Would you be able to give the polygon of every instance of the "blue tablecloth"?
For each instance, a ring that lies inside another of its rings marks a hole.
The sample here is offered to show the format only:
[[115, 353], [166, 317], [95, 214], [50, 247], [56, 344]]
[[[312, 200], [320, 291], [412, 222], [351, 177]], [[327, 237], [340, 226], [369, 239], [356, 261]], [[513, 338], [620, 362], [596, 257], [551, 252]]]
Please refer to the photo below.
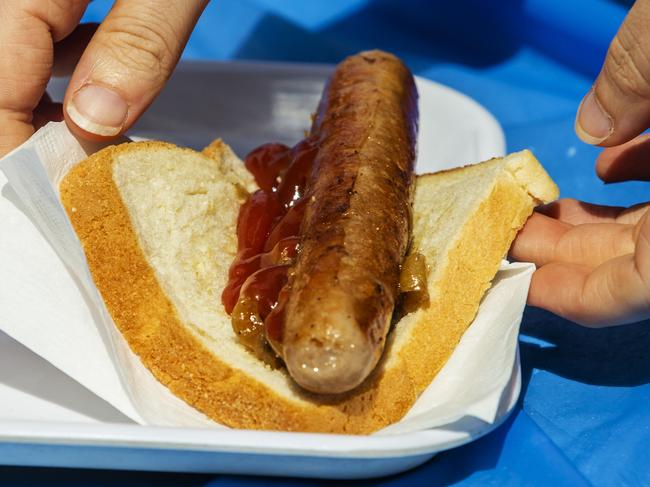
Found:
[[[606, 186], [594, 175], [593, 166], [598, 149], [582, 144], [573, 133], [574, 114], [580, 100], [600, 68], [605, 52], [631, 2], [607, 0], [461, 0], [457, 1], [415, 0], [221, 0], [210, 3], [183, 55], [189, 59], [257, 59], [336, 63], [345, 55], [365, 48], [380, 47], [401, 55], [417, 74], [447, 84], [473, 97], [489, 109], [504, 127], [509, 151], [531, 147], [559, 185], [563, 195], [598, 203], [625, 205], [648, 200], [648, 183], [626, 183]], [[587, 330], [539, 310], [527, 309], [522, 325], [521, 352], [524, 380], [521, 399], [513, 416], [495, 432], [476, 442], [442, 454], [417, 469], [394, 477], [366, 482], [370, 485], [579, 485], [650, 485], [650, 384], [650, 322], [612, 329]], [[313, 484], [303, 480], [42, 469], [0, 468], [0, 485], [78, 486], [82, 485], [125, 486]], [[87, 11], [86, 20], [101, 20], [110, 6], [108, 1], [95, 0]]]

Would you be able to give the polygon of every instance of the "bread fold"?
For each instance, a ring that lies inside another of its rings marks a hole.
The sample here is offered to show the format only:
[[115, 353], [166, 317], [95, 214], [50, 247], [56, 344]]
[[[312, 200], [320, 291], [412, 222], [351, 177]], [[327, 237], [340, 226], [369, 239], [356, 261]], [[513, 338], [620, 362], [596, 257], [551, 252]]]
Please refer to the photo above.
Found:
[[399, 420], [441, 369], [476, 314], [480, 302], [516, 234], [537, 205], [557, 198], [557, 187], [528, 150], [475, 165], [417, 177], [413, 213], [412, 251], [426, 256], [430, 306], [403, 317], [392, 329], [382, 361], [368, 379], [354, 391], [339, 396], [319, 396], [299, 389], [283, 369], [272, 370], [246, 350], [237, 340], [220, 299], [236, 249], [236, 223], [239, 207], [256, 185], [241, 162], [223, 142], [216, 140], [201, 153], [162, 142], [137, 142], [108, 147], [75, 166], [61, 182], [60, 197], [86, 254], [92, 276], [115, 323], [130, 346], [157, 379], [183, 400], [219, 423], [236, 428], [366, 434]]

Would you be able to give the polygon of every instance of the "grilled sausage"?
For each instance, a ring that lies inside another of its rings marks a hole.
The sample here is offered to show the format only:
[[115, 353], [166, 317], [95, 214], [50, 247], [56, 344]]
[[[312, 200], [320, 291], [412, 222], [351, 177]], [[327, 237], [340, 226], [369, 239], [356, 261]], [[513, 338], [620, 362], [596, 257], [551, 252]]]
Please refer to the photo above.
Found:
[[400, 265], [405, 256], [409, 240], [417, 126], [417, 93], [412, 75], [398, 58], [380, 51], [368, 51], [348, 58], [338, 66], [325, 88], [311, 131], [319, 140], [319, 148], [307, 186], [308, 201], [301, 227], [301, 248], [287, 284], [284, 325], [280, 352], [292, 377], [303, 387], [316, 393], [341, 393], [356, 387], [370, 374], [381, 356], [398, 292]]

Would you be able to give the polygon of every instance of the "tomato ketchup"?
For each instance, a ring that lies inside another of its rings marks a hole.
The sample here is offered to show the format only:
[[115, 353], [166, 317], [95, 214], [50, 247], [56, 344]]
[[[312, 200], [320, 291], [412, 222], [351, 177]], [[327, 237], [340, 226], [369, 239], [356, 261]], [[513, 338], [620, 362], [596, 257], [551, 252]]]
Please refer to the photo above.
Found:
[[306, 188], [317, 150], [315, 137], [308, 137], [292, 147], [276, 143], [263, 145], [250, 152], [245, 160], [246, 167], [253, 175], [260, 189], [252, 193], [240, 209], [237, 223], [238, 253], [229, 270], [228, 282], [222, 294], [222, 302], [226, 310], [231, 316], [233, 328], [241, 342], [257, 356], [273, 366], [277, 366], [277, 359], [270, 349], [267, 340], [278, 343], [281, 339], [284, 303], [287, 292], [281, 293], [288, 279], [287, 274], [295, 260], [300, 246], [299, 234], [306, 204]]

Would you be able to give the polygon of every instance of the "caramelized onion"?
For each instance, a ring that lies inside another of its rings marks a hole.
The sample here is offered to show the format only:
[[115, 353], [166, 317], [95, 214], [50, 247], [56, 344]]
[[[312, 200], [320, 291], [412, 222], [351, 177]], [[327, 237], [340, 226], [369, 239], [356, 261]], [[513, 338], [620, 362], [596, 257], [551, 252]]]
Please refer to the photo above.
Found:
[[427, 277], [428, 273], [425, 256], [415, 251], [407, 256], [402, 265], [399, 286], [402, 302], [402, 313], [407, 314], [429, 305], [429, 298]]
[[265, 337], [264, 322], [259, 315], [257, 301], [246, 296], [242, 296], [237, 302], [231, 314], [231, 320], [232, 326], [240, 342], [252, 353], [257, 357], [273, 368], [278, 368], [280, 365], [280, 360], [269, 346]]

